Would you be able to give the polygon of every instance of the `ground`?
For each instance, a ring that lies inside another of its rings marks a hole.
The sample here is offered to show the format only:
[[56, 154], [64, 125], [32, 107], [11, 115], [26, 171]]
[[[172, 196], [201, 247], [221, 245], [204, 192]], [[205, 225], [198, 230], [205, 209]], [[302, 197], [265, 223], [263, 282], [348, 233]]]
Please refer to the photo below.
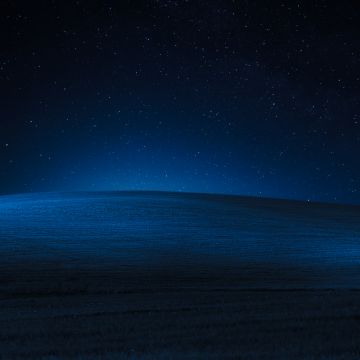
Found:
[[85, 193], [63, 194], [8, 195], [0, 198], [0, 354], [2, 359], [173, 359], [193, 358], [200, 359], [360, 359], [360, 272], [358, 261], [360, 250], [360, 208], [355, 206], [312, 204], [298, 202], [210, 195], [158, 193]]

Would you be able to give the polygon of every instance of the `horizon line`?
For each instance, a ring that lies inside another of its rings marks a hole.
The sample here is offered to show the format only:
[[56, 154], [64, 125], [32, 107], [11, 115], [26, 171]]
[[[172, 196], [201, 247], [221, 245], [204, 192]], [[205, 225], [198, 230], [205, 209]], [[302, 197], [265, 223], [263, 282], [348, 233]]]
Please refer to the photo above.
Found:
[[20, 192], [6, 193], [0, 193], [0, 197], [25, 195], [46, 194], [54, 194], [58, 193], [62, 194], [81, 193], [156, 193], [173, 194], [196, 195], [203, 195], [220, 196], [240, 198], [244, 198], [262, 200], [266, 200], [289, 201], [303, 203], [308, 204], [348, 206], [360, 207], [360, 203], [314, 200], [301, 198], [279, 197], [275, 197], [264, 195], [255, 195], [214, 192], [189, 191], [177, 190], [169, 190], [147, 189], [101, 190], [77, 189], [79, 190], [59, 190], [37, 191]]

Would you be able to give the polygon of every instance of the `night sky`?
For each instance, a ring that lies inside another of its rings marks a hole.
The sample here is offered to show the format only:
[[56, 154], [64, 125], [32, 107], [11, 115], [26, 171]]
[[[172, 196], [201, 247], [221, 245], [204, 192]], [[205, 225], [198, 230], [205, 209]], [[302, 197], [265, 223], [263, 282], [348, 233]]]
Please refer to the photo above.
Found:
[[357, 1], [245, 1], [207, 0], [87, 1], [1, 1], [0, 10], [1, 41], [0, 64], [0, 194], [12, 193], [67, 190], [159, 190], [224, 193], [335, 202], [360, 203], [360, 6]]

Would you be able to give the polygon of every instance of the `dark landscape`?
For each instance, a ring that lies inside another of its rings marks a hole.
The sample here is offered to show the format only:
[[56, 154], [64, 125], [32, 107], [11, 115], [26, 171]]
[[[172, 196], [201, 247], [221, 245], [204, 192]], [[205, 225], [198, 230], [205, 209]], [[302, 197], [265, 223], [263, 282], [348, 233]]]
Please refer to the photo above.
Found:
[[360, 322], [360, 206], [327, 204], [233, 196], [156, 192], [79, 192], [1, 196], [0, 201], [0, 351], [2, 359], [213, 359], [360, 359]]
[[251, 360], [360, 360], [360, 2], [316, 0], [283, 1], [255, 0], [120, 0], [30, 1], [0, 0], [0, 360], [230, 359]]

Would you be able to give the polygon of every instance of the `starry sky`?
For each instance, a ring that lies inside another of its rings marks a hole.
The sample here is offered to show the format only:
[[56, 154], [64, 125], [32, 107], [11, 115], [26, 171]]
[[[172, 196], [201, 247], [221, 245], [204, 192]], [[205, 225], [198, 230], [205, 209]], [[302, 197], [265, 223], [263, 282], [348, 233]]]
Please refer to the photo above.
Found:
[[318, 0], [306, 1], [176, 0], [70, 1], [4, 1], [0, 5], [1, 48], [0, 57], [0, 193], [83, 190], [160, 190], [223, 193], [334, 202], [360, 203], [360, 6], [356, 1], [339, 2]]

